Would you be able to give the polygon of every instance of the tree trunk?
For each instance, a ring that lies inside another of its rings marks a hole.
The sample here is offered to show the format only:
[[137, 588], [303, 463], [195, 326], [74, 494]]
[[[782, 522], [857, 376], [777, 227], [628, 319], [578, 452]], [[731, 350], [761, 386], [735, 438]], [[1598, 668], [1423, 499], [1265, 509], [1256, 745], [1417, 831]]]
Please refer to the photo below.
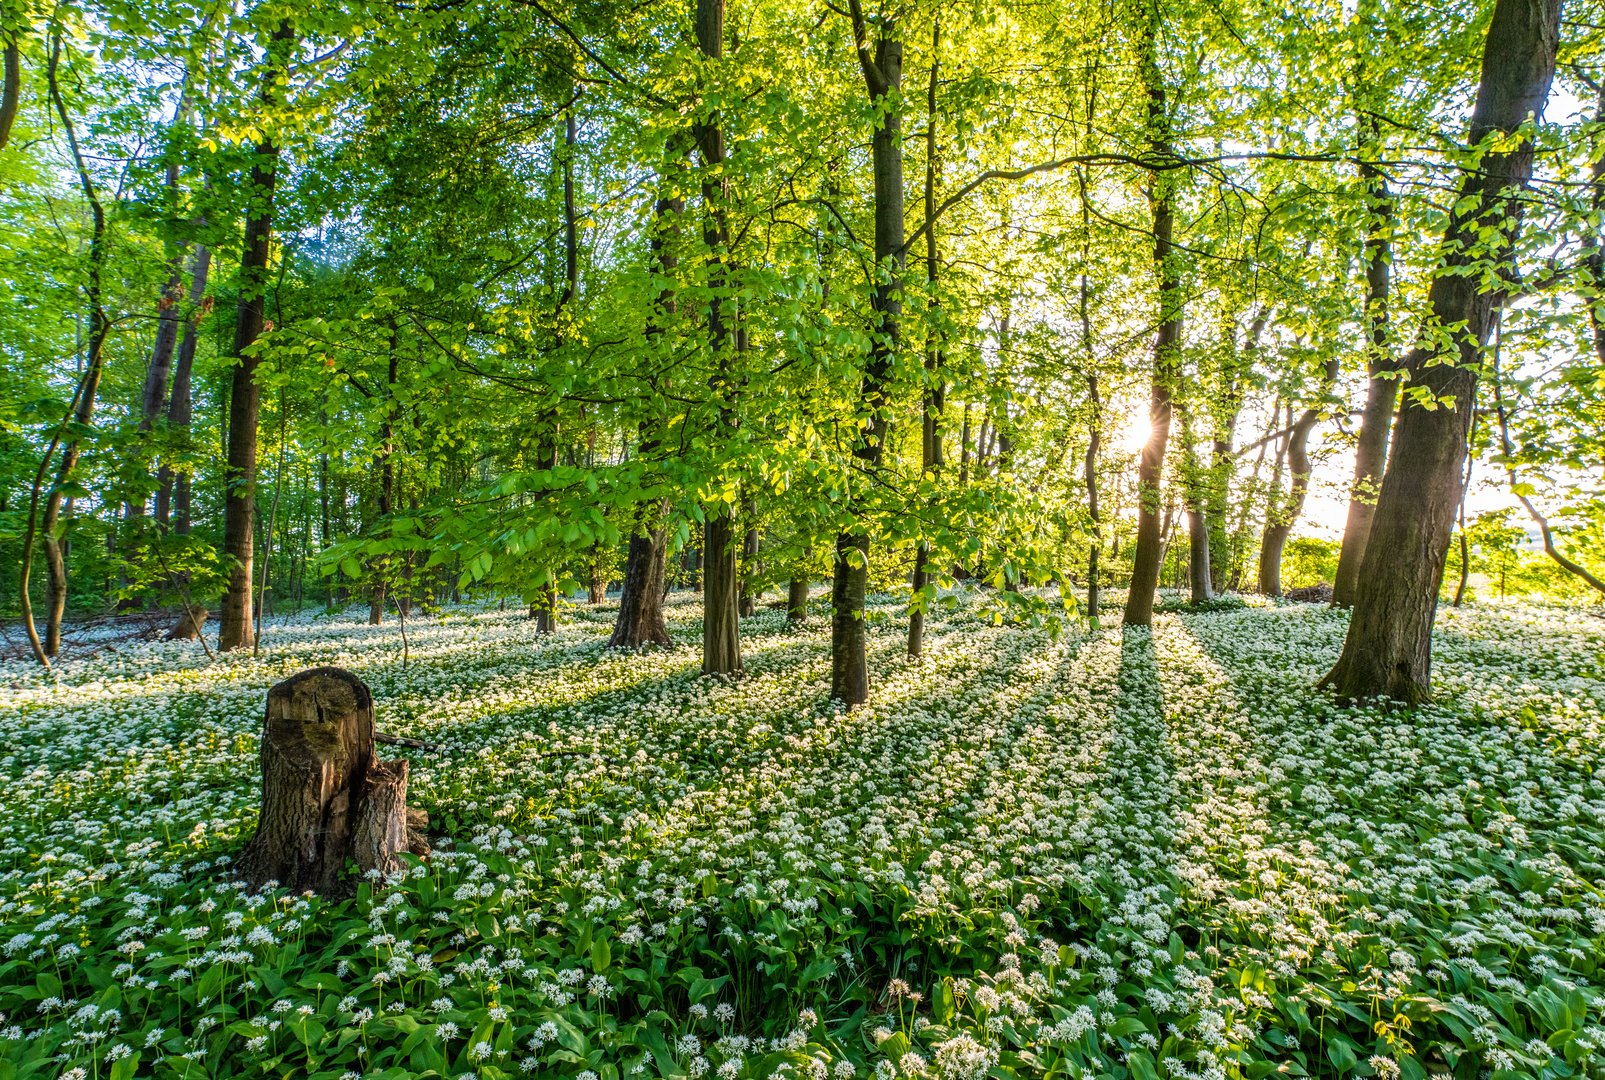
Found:
[[[1498, 298], [1482, 284], [1486, 274], [1467, 271], [1484, 263], [1507, 269], [1520, 221], [1519, 195], [1531, 176], [1533, 149], [1526, 138], [1507, 148], [1500, 143], [1532, 116], [1543, 114], [1555, 68], [1561, 0], [1496, 0], [1482, 62], [1482, 76], [1468, 138], [1473, 147], [1491, 141], [1477, 168], [1466, 172], [1445, 236], [1444, 265], [1429, 287], [1430, 321], [1422, 341], [1405, 360], [1413, 395], [1401, 409], [1354, 597], [1354, 609], [1342, 653], [1323, 683], [1345, 699], [1385, 695], [1409, 703], [1430, 698], [1431, 634], [1457, 504], [1478, 375]], [[1431, 394], [1433, 408], [1424, 407], [1414, 393]]]
[[[1334, 606], [1348, 607], [1352, 604], [1375, 510], [1378, 486], [1386, 464], [1389, 436], [1397, 405], [1399, 380], [1382, 377], [1392, 363], [1387, 355], [1391, 254], [1392, 205], [1383, 173], [1374, 162], [1364, 162], [1360, 169], [1368, 206], [1365, 316], [1368, 324], [1367, 364], [1369, 380], [1356, 443], [1354, 472], [1346, 522], [1334, 586]], [[1370, 129], [1374, 134], [1375, 120], [1369, 120]]]
[[[635, 649], [650, 645], [672, 646], [662, 608], [667, 584], [666, 560], [667, 534], [661, 521], [668, 502], [659, 498], [637, 507], [622, 580], [619, 610], [609, 647]], [[680, 262], [672, 241], [678, 236], [678, 223], [685, 210], [684, 200], [673, 192], [672, 179], [666, 175], [664, 186], [655, 208], [655, 228], [649, 242], [659, 275], [668, 280]], [[666, 284], [658, 293], [656, 317], [648, 320], [646, 331], [650, 341], [657, 342], [678, 310], [673, 288]], [[643, 420], [637, 460], [647, 460], [656, 452], [658, 442]]]
[[204, 633], [204, 626], [209, 616], [208, 608], [200, 605], [195, 605], [186, 608], [175, 625], [165, 635], [164, 640], [170, 641], [181, 640], [198, 640]]
[[[379, 441], [374, 463], [379, 480], [378, 501], [378, 528], [383, 529], [394, 505], [394, 414], [396, 407], [396, 387], [399, 373], [396, 324], [393, 316], [389, 322], [387, 379]], [[386, 598], [386, 580], [387, 561], [381, 557], [370, 562], [370, 607], [368, 624], [374, 626], [382, 625]]]
[[[1168, 443], [1172, 409], [1172, 386], [1179, 360], [1184, 302], [1181, 285], [1179, 257], [1173, 247], [1175, 178], [1168, 172], [1150, 173], [1148, 194], [1153, 214], [1154, 264], [1159, 280], [1159, 324], [1154, 347], [1154, 366], [1149, 408], [1150, 432], [1138, 462], [1138, 528], [1131, 583], [1123, 620], [1126, 626], [1150, 626], [1161, 569], [1163, 541], [1160, 514], [1163, 463]], [[1147, 98], [1147, 118], [1151, 153], [1163, 157], [1172, 156], [1167, 97], [1157, 59], [1158, 9], [1154, 9], [1144, 35], [1143, 76]]]
[[1211, 583], [1213, 592], [1220, 593], [1231, 587], [1232, 535], [1228, 520], [1231, 488], [1236, 466], [1235, 434], [1244, 398], [1246, 380], [1253, 369], [1269, 313], [1263, 310], [1251, 320], [1243, 347], [1238, 348], [1235, 316], [1227, 328], [1226, 337], [1227, 360], [1222, 380], [1221, 400], [1216, 403], [1211, 465], [1208, 476], [1205, 510], [1210, 546]]
[[[230, 400], [225, 488], [224, 557], [229, 563], [228, 583], [222, 601], [219, 637], [219, 651], [248, 648], [253, 644], [252, 593], [257, 434], [261, 389], [254, 376], [258, 361], [252, 347], [264, 329], [273, 204], [279, 149], [270, 136], [259, 141], [250, 179], [251, 209], [247, 218], [240, 269], [241, 285], [232, 355], [236, 358]], [[279, 102], [279, 78], [288, 67], [295, 40], [294, 26], [286, 19], [273, 34], [260, 97], [269, 110]]]
[[0, 87], [0, 150], [4, 149], [8, 142], [20, 105], [21, 68], [20, 61], [19, 28], [8, 27], [1, 32], [5, 41], [3, 59], [3, 83]]
[[[141, 395], [141, 409], [137, 432], [148, 440], [165, 410], [167, 393], [182, 312], [184, 263], [187, 244], [178, 239], [179, 185], [180, 178], [178, 136], [180, 125], [187, 122], [189, 89], [187, 73], [174, 114], [166, 152], [167, 162], [163, 187], [168, 203], [168, 276], [158, 299], [157, 331]], [[125, 500], [125, 517], [131, 519], [142, 517], [146, 511], [146, 494], [143, 490]]]
[[653, 526], [644, 528], [631, 537], [621, 592], [619, 613], [609, 643], [609, 647], [634, 649], [649, 645], [673, 646], [664, 617], [662, 603], [664, 592], [666, 534], [662, 527]]
[[[91, 210], [92, 226], [87, 283], [87, 299], [91, 316], [88, 359], [73, 414], [74, 424], [82, 430], [92, 421], [104, 361], [104, 345], [111, 327], [102, 303], [102, 271], [105, 259], [106, 221], [104, 210], [87, 168], [58, 83], [60, 40], [53, 38], [47, 72], [49, 92], [68, 139], [72, 161], [83, 192]], [[47, 568], [47, 628], [42, 652], [51, 658], [58, 655], [68, 589], [65, 529], [72, 502], [67, 502], [67, 514], [63, 514], [64, 487], [73, 479], [81, 449], [76, 433], [64, 442], [55, 484], [47, 497], [41, 525]], [[31, 629], [31, 610], [27, 610], [28, 620]]]
[[805, 571], [798, 569], [788, 582], [787, 617], [789, 623], [797, 625], [806, 621], [808, 613], [809, 590], [810, 584]]
[[[1083, 466], [1083, 473], [1090, 525], [1087, 562], [1087, 617], [1089, 628], [1094, 631], [1100, 628], [1101, 608], [1100, 556], [1103, 539], [1103, 521], [1100, 511], [1097, 475], [1104, 419], [1102, 394], [1096, 360], [1090, 311], [1092, 290], [1087, 268], [1090, 263], [1091, 212], [1085, 171], [1078, 168], [1076, 172], [1083, 232], [1082, 263], [1078, 291], [1078, 310], [1089, 407], [1089, 440]], [[1092, 106], [1089, 101], [1088, 122], [1092, 120]]]
[[[900, 329], [902, 272], [904, 268], [904, 199], [901, 125], [903, 102], [901, 93], [903, 48], [894, 18], [884, 17], [877, 23], [874, 54], [870, 53], [870, 34], [859, 0], [850, 0], [855, 44], [870, 101], [879, 117], [873, 135], [872, 160], [877, 271], [871, 302], [875, 320], [871, 350], [859, 392], [864, 421], [863, 434], [853, 452], [863, 470], [872, 477], [880, 471], [888, 423], [885, 411]], [[832, 698], [852, 707], [868, 700], [867, 641], [865, 614], [870, 542], [859, 496], [854, 492], [848, 494], [849, 526], [838, 535], [832, 587]]]
[[324, 667], [304, 671], [270, 688], [261, 743], [262, 801], [258, 828], [237, 861], [240, 873], [256, 889], [276, 884], [293, 894], [308, 890], [327, 893], [347, 888], [344, 878], [347, 861], [354, 861], [360, 873], [393, 873], [402, 866], [396, 856], [407, 850], [421, 857], [429, 852], [423, 833], [427, 817], [407, 810], [408, 761], [377, 761], [374, 756], [374, 713], [371, 692], [359, 678], [344, 669]]
[[[757, 573], [757, 558], [759, 551], [759, 533], [756, 525], [749, 525], [744, 534], [740, 572], [740, 588], [738, 602], [738, 615], [743, 618], [753, 617], [756, 613], [757, 598], [753, 590], [752, 583]], [[749, 517], [754, 512], [750, 500], [746, 507]]]
[[[205, 246], [197, 246], [191, 264], [191, 283], [189, 293], [189, 313], [173, 370], [167, 418], [170, 431], [187, 433], [193, 417], [192, 384], [193, 364], [198, 338], [198, 324], [204, 316], [203, 304], [211, 260], [211, 250]], [[160, 469], [155, 515], [157, 520], [164, 525], [171, 523], [174, 532], [183, 535], [190, 530], [190, 478], [188, 470], [177, 472], [165, 461]]]
[[[1308, 438], [1322, 415], [1322, 408], [1313, 405], [1302, 411], [1289, 436], [1287, 454], [1290, 477], [1289, 501], [1283, 506], [1272, 505], [1263, 536], [1259, 569], [1259, 590], [1264, 596], [1282, 596], [1281, 569], [1286, 543], [1306, 503], [1310, 477], [1310, 466], [1307, 449]], [[1338, 358], [1334, 355], [1325, 365], [1321, 386], [1323, 404], [1329, 399], [1339, 371]]]
[[[932, 307], [924, 367], [926, 384], [922, 396], [922, 476], [935, 480], [944, 465], [942, 414], [945, 404], [944, 346], [939, 325], [941, 309], [936, 293], [940, 268], [936, 228], [937, 208], [936, 194], [940, 176], [937, 135], [939, 73], [940, 69], [941, 25], [939, 13], [933, 20], [932, 55], [927, 90], [927, 110], [926, 153], [923, 200], [924, 214], [926, 281]], [[928, 542], [922, 539], [917, 548], [912, 581], [913, 600], [908, 632], [907, 655], [914, 659], [922, 654], [926, 610], [930, 583]]]
[[[723, 134], [716, 114], [696, 124], [696, 138], [705, 169], [701, 190], [705, 211], [704, 241], [709, 253], [709, 281], [708, 330], [715, 371], [709, 386], [718, 400], [718, 425], [723, 432], [734, 423], [729, 353], [742, 342], [732, 332], [724, 294], [728, 287], [728, 253], [730, 238], [725, 209], [726, 183], [715, 174], [726, 158]], [[703, 647], [702, 670], [704, 674], [737, 674], [741, 671], [738, 598], [739, 588], [737, 558], [730, 505], [719, 504], [706, 507], [703, 541]], [[723, 58], [725, 0], [697, 0], [695, 31], [700, 52], [711, 62]]]
[[708, 517], [704, 527], [704, 551], [705, 571], [703, 581], [704, 615], [703, 638], [703, 674], [739, 674], [742, 670], [739, 637], [737, 601], [737, 554], [731, 518], [727, 512]]

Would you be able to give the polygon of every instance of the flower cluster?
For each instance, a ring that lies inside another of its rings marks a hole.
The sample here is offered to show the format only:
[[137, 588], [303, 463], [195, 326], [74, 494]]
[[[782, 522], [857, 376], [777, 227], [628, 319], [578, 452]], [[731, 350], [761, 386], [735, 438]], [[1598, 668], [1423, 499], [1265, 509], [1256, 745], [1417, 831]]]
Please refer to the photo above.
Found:
[[[694, 647], [624, 654], [605, 649], [610, 610], [575, 610], [552, 637], [515, 614], [459, 608], [409, 624], [406, 666], [399, 631], [348, 617], [299, 617], [272, 628], [263, 655], [208, 662], [191, 644], [148, 643], [61, 663], [54, 673], [0, 663], [0, 970], [0, 1075], [218, 1075], [231, 1061], [282, 1074], [424, 1072], [447, 1076], [934, 1077], [971, 1080], [994, 1074], [1206, 1078], [1265, 1075], [1279, 1067], [1354, 1076], [1587, 1075], [1605, 1065], [1597, 970], [1605, 958], [1604, 629], [1544, 607], [1508, 605], [1445, 613], [1437, 656], [1438, 705], [1407, 711], [1339, 706], [1312, 687], [1342, 641], [1343, 615], [1298, 605], [1161, 616], [1152, 630], [1059, 637], [994, 623], [964, 597], [932, 613], [924, 659], [904, 657], [895, 598], [870, 605], [873, 702], [850, 713], [826, 701], [828, 630], [790, 627], [778, 611], [743, 620], [745, 679], [703, 680]], [[415, 753], [409, 799], [430, 812], [437, 851], [342, 901], [243, 888], [230, 862], [254, 827], [261, 699], [272, 682], [317, 663], [350, 667], [373, 687], [381, 729], [440, 747]], [[679, 599], [669, 609], [678, 640], [696, 641], [696, 607]]]

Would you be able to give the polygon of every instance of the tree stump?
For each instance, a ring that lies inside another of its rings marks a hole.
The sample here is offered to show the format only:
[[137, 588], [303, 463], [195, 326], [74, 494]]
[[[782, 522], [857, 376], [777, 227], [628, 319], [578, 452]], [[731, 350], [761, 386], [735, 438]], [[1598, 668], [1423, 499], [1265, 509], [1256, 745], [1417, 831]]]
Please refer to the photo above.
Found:
[[408, 760], [378, 761], [374, 756], [374, 713], [370, 689], [355, 675], [337, 667], [322, 667], [301, 672], [269, 689], [261, 750], [262, 798], [258, 829], [239, 858], [239, 870], [255, 888], [272, 881], [293, 891], [333, 892], [342, 886], [348, 859], [360, 870], [389, 873], [401, 868], [396, 856], [406, 850], [423, 857], [429, 850], [424, 834], [428, 816], [406, 807]]
[[206, 606], [194, 605], [181, 614], [178, 621], [166, 634], [164, 640], [170, 641], [181, 640], [193, 641], [198, 639], [204, 631], [204, 626], [210, 614]]

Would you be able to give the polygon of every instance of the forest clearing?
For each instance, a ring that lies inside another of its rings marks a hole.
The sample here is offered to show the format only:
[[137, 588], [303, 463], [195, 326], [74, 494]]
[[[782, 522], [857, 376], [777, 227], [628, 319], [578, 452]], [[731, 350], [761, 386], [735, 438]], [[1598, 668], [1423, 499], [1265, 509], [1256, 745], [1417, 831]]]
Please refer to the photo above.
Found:
[[0, 0], [0, 1080], [649, 1080], [1605, 1080], [1605, 11], [1598, 0], [800, 0]]

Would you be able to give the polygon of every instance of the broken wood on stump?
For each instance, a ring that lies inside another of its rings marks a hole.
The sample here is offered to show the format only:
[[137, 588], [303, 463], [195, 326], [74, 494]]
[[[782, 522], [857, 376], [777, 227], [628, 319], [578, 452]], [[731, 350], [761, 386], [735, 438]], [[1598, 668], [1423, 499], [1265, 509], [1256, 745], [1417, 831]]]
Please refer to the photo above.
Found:
[[204, 626], [210, 614], [206, 606], [196, 605], [189, 608], [181, 614], [178, 621], [168, 632], [164, 639], [169, 641], [182, 640], [196, 640], [202, 635]]
[[424, 834], [428, 816], [406, 806], [408, 761], [380, 761], [374, 758], [374, 711], [370, 690], [357, 676], [340, 668], [324, 667], [301, 672], [269, 689], [261, 750], [262, 802], [258, 829], [239, 859], [239, 871], [256, 888], [273, 881], [293, 891], [331, 892], [342, 884], [348, 860], [355, 862], [359, 871], [389, 873], [401, 868], [395, 856], [404, 850], [423, 857], [429, 850]]

